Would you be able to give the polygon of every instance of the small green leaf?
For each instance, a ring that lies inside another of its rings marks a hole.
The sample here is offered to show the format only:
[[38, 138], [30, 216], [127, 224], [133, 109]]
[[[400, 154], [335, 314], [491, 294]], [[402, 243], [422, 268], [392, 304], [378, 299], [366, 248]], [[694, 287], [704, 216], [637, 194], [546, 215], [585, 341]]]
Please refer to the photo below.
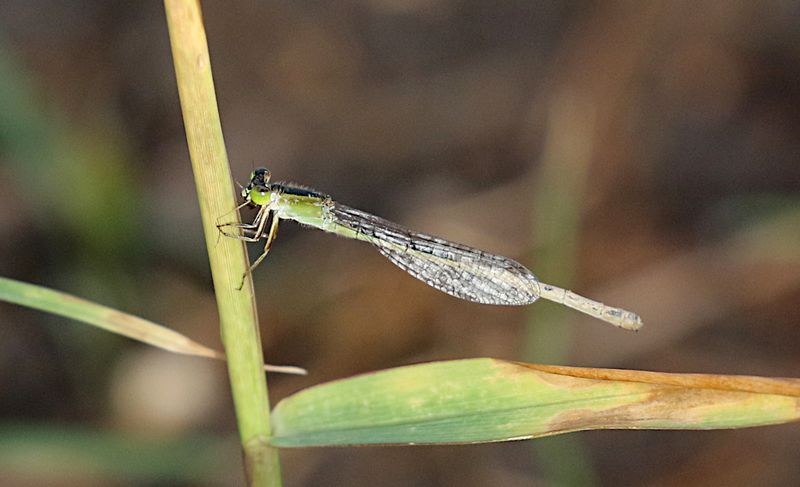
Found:
[[80, 321], [117, 334], [172, 352], [219, 359], [225, 359], [221, 353], [197, 343], [177, 332], [147, 320], [52, 289], [7, 278], [0, 277], [0, 301], [5, 301], [47, 312]]
[[[0, 277], [0, 300], [70, 318], [171, 352], [220, 360], [225, 360], [224, 354], [200, 344], [173, 330], [152, 322], [72, 295], [36, 285]], [[263, 365], [265, 371], [302, 375], [307, 374], [304, 369], [292, 366]]]
[[409, 366], [360, 376], [309, 388], [281, 401], [272, 412], [273, 433], [272, 444], [283, 447], [372, 444], [422, 444], [473, 443], [522, 439], [588, 429], [702, 429], [733, 428], [796, 421], [799, 415], [800, 380], [645, 372], [542, 366], [489, 359], [470, 359]]

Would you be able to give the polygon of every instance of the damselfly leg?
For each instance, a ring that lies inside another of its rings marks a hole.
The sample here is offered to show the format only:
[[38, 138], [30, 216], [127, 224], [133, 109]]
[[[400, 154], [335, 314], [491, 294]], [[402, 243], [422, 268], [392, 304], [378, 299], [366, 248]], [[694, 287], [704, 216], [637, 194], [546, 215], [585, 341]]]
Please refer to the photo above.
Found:
[[[252, 223], [244, 223], [234, 222], [216, 225], [222, 235], [246, 242], [257, 242], [266, 236], [266, 242], [262, 253], [243, 275], [237, 290], [242, 290], [246, 278], [266, 257], [277, 234], [279, 221], [278, 217], [271, 213], [269, 204], [260, 207], [256, 216]], [[225, 230], [229, 228], [236, 229], [236, 233]], [[270, 219], [271, 215], [271, 223], [267, 231], [267, 223]]]

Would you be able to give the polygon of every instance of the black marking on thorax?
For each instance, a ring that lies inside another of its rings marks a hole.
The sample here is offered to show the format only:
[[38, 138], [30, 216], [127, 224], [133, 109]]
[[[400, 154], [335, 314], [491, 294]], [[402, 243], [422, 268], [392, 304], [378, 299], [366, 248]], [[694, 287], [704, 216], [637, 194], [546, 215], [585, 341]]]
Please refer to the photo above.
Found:
[[281, 183], [273, 183], [269, 186], [271, 191], [283, 194], [305, 197], [320, 198], [325, 199], [330, 197], [328, 195], [318, 192], [310, 188], [299, 186], [292, 186]]

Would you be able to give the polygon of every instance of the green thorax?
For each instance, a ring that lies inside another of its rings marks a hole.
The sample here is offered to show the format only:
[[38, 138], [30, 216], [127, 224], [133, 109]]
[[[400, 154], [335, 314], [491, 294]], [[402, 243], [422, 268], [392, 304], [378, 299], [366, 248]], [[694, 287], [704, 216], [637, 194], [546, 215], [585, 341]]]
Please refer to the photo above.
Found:
[[303, 187], [296, 187], [273, 182], [269, 187], [269, 196], [270, 206], [279, 218], [291, 219], [303, 224], [326, 230], [326, 225], [331, 219], [328, 209], [333, 204], [329, 196]]

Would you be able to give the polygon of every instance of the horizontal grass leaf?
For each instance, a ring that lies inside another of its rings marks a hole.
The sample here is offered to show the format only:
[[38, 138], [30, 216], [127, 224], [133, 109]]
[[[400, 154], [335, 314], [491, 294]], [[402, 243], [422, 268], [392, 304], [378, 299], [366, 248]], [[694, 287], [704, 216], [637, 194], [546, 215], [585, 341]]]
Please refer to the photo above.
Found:
[[86, 323], [111, 332], [173, 352], [213, 358], [222, 358], [222, 354], [197, 343], [175, 331], [152, 322], [72, 295], [40, 286], [0, 277], [0, 300], [40, 310]]
[[[175, 353], [224, 360], [224, 354], [200, 344], [173, 330], [150, 321], [65, 293], [40, 286], [0, 277], [0, 300], [66, 317]], [[306, 374], [303, 369], [291, 366], [264, 365], [265, 370], [294, 374]]]
[[441, 444], [489, 442], [531, 438], [587, 429], [704, 429], [735, 428], [780, 423], [797, 420], [799, 415], [800, 380], [753, 377], [663, 373], [534, 365], [490, 359], [469, 359], [408, 366], [359, 376], [309, 388], [281, 401], [272, 412], [273, 434], [272, 445], [283, 447], [383, 444]]

